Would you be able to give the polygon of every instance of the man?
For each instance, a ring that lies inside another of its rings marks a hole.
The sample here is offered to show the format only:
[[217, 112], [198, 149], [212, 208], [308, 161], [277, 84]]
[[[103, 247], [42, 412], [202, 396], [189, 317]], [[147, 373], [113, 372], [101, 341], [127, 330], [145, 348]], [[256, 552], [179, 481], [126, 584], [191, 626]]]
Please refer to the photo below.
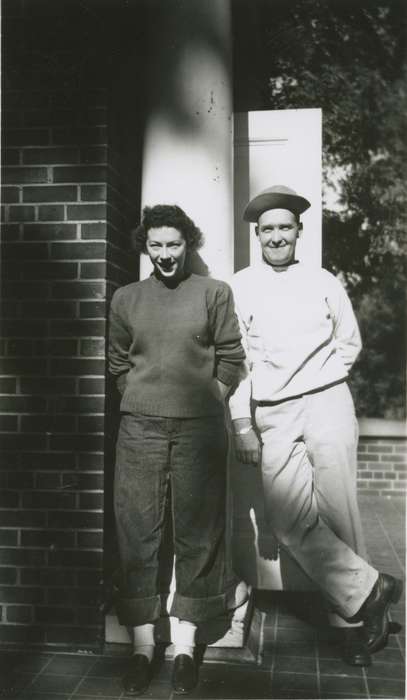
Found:
[[232, 283], [247, 359], [245, 374], [230, 400], [237, 458], [246, 464], [261, 462], [266, 514], [276, 538], [321, 590], [338, 625], [342, 626], [342, 655], [349, 664], [363, 666], [371, 664], [370, 654], [385, 646], [389, 634], [388, 607], [401, 596], [402, 583], [387, 574], [380, 574], [366, 562], [366, 553], [356, 494], [356, 470], [357, 426], [352, 399], [346, 383], [346, 377], [361, 348], [360, 334], [349, 298], [339, 281], [324, 269], [309, 269], [295, 259], [297, 240], [303, 228], [299, 217], [311, 204], [286, 186], [274, 186], [262, 192], [250, 201], [244, 213], [245, 220], [255, 223], [262, 256], [262, 261], [237, 273]]

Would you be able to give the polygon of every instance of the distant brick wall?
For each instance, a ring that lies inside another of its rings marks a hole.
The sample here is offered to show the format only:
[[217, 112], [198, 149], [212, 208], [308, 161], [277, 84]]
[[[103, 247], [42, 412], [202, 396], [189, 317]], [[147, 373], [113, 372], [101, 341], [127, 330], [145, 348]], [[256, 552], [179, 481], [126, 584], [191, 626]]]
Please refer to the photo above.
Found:
[[405, 493], [406, 487], [407, 459], [407, 440], [403, 438], [385, 438], [361, 437], [359, 442], [358, 457], [358, 492], [365, 495], [396, 496], [401, 496]]
[[102, 59], [108, 57], [107, 42], [98, 36], [102, 46], [89, 45], [89, 37], [110, 23], [87, 16], [83, 3], [14, 2], [4, 2], [3, 32], [7, 39], [3, 69], [2, 286], [0, 361], [0, 598], [1, 612], [0, 641], [10, 643], [94, 644], [102, 641], [104, 620], [101, 608], [104, 549], [104, 484], [107, 380], [105, 363], [107, 300], [113, 287], [130, 280], [127, 227], [134, 206], [111, 125], [112, 102], [108, 71]]

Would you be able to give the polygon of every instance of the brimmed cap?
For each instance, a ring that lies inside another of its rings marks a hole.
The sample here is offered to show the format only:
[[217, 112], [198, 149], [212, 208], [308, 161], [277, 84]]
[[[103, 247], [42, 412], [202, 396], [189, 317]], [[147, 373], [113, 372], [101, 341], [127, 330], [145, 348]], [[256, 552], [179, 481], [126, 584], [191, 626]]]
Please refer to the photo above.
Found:
[[294, 214], [299, 215], [308, 209], [311, 205], [309, 201], [288, 187], [281, 185], [277, 185], [266, 189], [254, 197], [248, 204], [243, 215], [243, 220], [251, 222], [257, 222], [262, 213], [270, 209], [286, 209], [293, 212]]

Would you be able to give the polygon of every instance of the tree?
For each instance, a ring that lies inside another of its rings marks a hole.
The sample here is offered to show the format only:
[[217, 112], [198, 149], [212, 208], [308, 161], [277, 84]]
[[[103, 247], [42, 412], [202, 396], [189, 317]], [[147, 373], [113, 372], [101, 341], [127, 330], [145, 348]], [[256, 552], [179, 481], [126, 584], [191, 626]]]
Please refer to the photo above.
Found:
[[405, 306], [406, 272], [405, 266], [407, 215], [405, 188], [407, 169], [407, 146], [404, 121], [407, 111], [406, 4], [400, 0], [294, 0], [284, 3], [260, 3], [257, 8], [262, 18], [262, 59], [267, 61], [268, 77], [268, 105], [276, 109], [321, 107], [323, 111], [323, 155], [325, 200], [335, 189], [339, 206], [324, 207], [324, 266], [341, 276], [354, 304], [364, 338], [364, 351], [353, 372], [352, 383], [359, 415], [400, 418], [404, 416], [406, 336]]

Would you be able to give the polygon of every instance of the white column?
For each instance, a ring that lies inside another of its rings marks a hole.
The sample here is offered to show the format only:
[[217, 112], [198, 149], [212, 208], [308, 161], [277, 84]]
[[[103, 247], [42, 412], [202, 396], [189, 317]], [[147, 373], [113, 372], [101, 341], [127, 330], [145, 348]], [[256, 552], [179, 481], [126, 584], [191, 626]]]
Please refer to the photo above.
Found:
[[[142, 205], [179, 204], [201, 229], [205, 237], [205, 244], [200, 253], [209, 270], [210, 276], [226, 279], [233, 271], [233, 247], [232, 134], [231, 43], [230, 9], [228, 0], [190, 0], [182, 4], [176, 0], [166, 0], [166, 16], [171, 16], [171, 22], [166, 33], [153, 43], [151, 51], [156, 52], [156, 67], [154, 75], [159, 79], [159, 84], [153, 85], [154, 97], [145, 133], [142, 184]], [[151, 267], [148, 259], [142, 255], [140, 275], [142, 279], [149, 274]]]

